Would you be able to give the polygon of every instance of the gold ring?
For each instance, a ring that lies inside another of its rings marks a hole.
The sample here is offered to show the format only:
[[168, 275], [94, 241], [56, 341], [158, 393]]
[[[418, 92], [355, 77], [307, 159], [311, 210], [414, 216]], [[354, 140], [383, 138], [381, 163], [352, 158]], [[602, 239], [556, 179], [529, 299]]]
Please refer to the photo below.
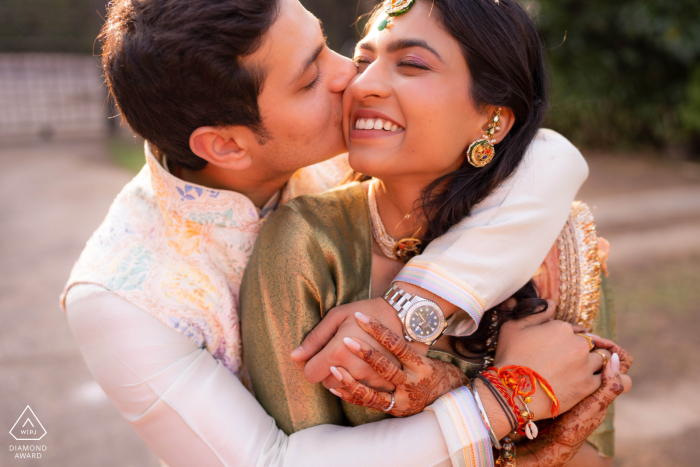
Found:
[[591, 351], [602, 356], [603, 360], [603, 368], [606, 366], [607, 362], [607, 357], [603, 351], [598, 349]]
[[582, 337], [588, 341], [589, 345], [589, 351], [592, 351], [595, 347], [595, 345], [592, 338], [584, 333], [578, 333], [575, 335]]

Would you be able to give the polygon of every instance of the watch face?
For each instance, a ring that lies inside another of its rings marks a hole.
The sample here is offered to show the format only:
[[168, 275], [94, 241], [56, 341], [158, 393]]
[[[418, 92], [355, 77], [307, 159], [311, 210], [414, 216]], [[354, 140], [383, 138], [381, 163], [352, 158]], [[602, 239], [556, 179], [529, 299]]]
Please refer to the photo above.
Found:
[[424, 302], [416, 305], [409, 311], [406, 322], [408, 334], [415, 340], [422, 342], [429, 342], [436, 338], [442, 330], [444, 326], [444, 319], [442, 315], [431, 302]]

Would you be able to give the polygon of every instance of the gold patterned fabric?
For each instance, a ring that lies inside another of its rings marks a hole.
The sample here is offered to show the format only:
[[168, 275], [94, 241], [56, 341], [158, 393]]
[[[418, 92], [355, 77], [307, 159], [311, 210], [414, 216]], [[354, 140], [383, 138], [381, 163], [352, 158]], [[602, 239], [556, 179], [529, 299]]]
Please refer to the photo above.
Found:
[[[320, 384], [310, 384], [303, 375], [303, 364], [293, 362], [289, 356], [328, 311], [337, 306], [369, 298], [371, 267], [371, 234], [365, 193], [360, 183], [352, 183], [327, 193], [300, 197], [277, 209], [263, 227], [244, 275], [241, 290], [241, 325], [244, 356], [257, 399], [287, 435], [318, 424], [357, 425], [386, 418], [386, 413], [347, 404], [333, 395]], [[454, 363], [472, 377], [478, 366], [444, 352], [431, 351], [429, 356]], [[613, 431], [606, 431], [592, 442], [604, 455], [613, 455], [610, 449], [601, 450], [600, 446], [613, 446]], [[604, 337], [611, 336], [607, 306], [601, 306], [596, 324], [602, 320], [605, 324], [595, 329]]]

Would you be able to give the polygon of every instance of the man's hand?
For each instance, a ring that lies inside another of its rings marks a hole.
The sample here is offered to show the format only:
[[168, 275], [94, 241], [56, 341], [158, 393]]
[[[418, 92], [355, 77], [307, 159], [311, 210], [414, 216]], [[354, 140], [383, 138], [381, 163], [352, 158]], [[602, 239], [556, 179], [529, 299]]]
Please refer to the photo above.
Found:
[[[345, 368], [355, 379], [375, 389], [385, 391], [393, 391], [396, 386], [383, 378], [363, 360], [352, 353], [343, 342], [344, 337], [356, 338], [364, 341], [380, 351], [389, 360], [401, 368], [400, 364], [394, 355], [388, 351], [367, 333], [361, 329], [355, 317], [355, 312], [360, 312], [379, 321], [394, 332], [403, 336], [403, 326], [394, 309], [383, 298], [375, 298], [344, 305], [332, 309], [305, 339], [300, 347], [292, 355], [293, 360], [299, 362], [308, 361], [304, 369], [307, 380], [312, 383], [322, 382], [327, 389], [343, 387], [338, 380], [330, 374], [330, 366]], [[427, 355], [427, 346], [418, 344], [411, 347], [423, 355]]]
[[[601, 374], [602, 384], [598, 390], [562, 416], [557, 418], [547, 434], [525, 443], [518, 447], [518, 455], [517, 462], [519, 466], [536, 467], [563, 467], [569, 465], [584, 444], [587, 438], [603, 421], [606, 415], [608, 406], [621, 394], [629, 390], [632, 383], [631, 379], [624, 373], [632, 363], [632, 357], [624, 351], [620, 354], [614, 353]], [[599, 459], [598, 465], [604, 465], [608, 463]], [[597, 465], [589, 462], [584, 465]]]
[[[519, 320], [505, 323], [501, 329], [495, 359], [495, 366], [499, 368], [508, 365], [521, 365], [531, 368], [541, 375], [549, 382], [560, 402], [562, 414], [567, 411], [598, 389], [601, 385], [601, 376], [594, 374], [602, 369], [603, 360], [599, 353], [591, 353], [588, 341], [583, 337], [575, 334], [575, 329], [572, 325], [562, 321], [550, 320], [555, 308], [553, 302], [549, 301], [549, 306], [547, 311]], [[550, 413], [552, 403], [543, 391], [536, 391], [531, 407], [538, 418]], [[600, 350], [610, 359], [610, 351]]]

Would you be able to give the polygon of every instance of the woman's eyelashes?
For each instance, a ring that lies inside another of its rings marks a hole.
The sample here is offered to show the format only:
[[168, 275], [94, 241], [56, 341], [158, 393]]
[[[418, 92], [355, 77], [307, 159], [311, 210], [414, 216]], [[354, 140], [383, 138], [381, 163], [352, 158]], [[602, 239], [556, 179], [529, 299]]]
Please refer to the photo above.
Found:
[[399, 68], [400, 67], [409, 67], [418, 69], [426, 71], [428, 71], [431, 69], [426, 64], [419, 62], [411, 60], [403, 60], [398, 63]]
[[371, 60], [368, 58], [364, 56], [357, 56], [353, 58], [353, 60], [358, 69], [358, 72], [362, 72], [371, 64]]
[[[412, 69], [417, 70], [426, 71], [430, 71], [431, 69], [427, 64], [421, 61], [414, 59], [407, 59], [405, 58], [398, 61], [396, 65], [398, 69], [404, 72]], [[372, 63], [371, 59], [365, 56], [356, 56], [353, 60], [357, 67], [359, 72], [361, 73]]]

